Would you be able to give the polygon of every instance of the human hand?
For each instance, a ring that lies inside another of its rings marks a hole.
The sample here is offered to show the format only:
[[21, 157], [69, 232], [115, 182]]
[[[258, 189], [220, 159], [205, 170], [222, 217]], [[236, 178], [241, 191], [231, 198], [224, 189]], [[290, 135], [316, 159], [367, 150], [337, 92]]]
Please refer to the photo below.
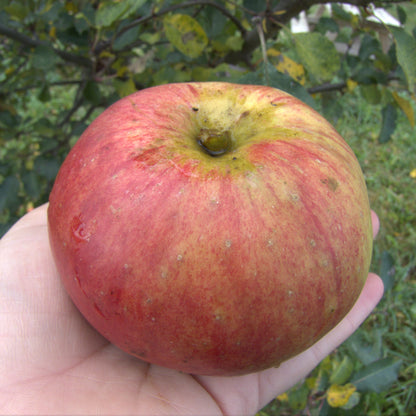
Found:
[[[125, 353], [111, 344], [94, 330], [79, 313], [64, 290], [54, 265], [49, 245], [47, 230], [47, 206], [43, 205], [25, 216], [0, 240], [0, 297], [0, 414], [110, 414], [114, 415], [131, 414], [155, 415], [160, 414], [246, 415], [254, 414], [277, 395], [284, 392], [304, 377], [328, 354], [351, 335], [375, 307], [384, 292], [380, 277], [370, 273], [360, 297], [350, 312], [339, 325], [305, 352], [283, 363], [279, 367], [239, 377], [214, 377], [189, 375], [146, 363]], [[379, 228], [378, 217], [373, 213], [374, 236]]]

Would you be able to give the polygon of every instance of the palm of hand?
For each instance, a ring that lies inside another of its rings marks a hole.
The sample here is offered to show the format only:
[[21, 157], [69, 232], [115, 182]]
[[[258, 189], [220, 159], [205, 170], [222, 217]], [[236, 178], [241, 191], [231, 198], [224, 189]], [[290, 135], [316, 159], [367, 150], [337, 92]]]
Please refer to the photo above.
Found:
[[89, 326], [74, 306], [63, 289], [54, 266], [49, 247], [46, 224], [46, 205], [25, 216], [1, 241], [0, 246], [0, 325], [3, 340], [0, 347], [1, 358], [0, 413], [33, 414], [172, 414], [253, 414], [275, 396], [289, 388], [309, 372], [326, 355], [353, 332], [375, 306], [382, 294], [382, 284], [375, 275], [370, 275], [360, 300], [342, 324], [304, 353], [282, 364], [279, 368], [240, 377], [216, 377], [194, 376], [148, 364], [128, 355], [112, 345]]

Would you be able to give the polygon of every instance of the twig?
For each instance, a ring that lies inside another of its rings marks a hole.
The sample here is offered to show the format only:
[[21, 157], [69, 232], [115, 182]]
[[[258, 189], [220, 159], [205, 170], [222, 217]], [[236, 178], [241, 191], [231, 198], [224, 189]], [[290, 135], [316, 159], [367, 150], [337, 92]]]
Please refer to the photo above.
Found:
[[77, 55], [64, 51], [55, 48], [47, 42], [34, 39], [10, 28], [0, 23], [0, 34], [1, 34], [30, 47], [36, 47], [43, 46], [47, 47], [51, 49], [59, 56], [66, 61], [74, 63], [81, 66], [91, 68], [91, 61], [83, 56]]

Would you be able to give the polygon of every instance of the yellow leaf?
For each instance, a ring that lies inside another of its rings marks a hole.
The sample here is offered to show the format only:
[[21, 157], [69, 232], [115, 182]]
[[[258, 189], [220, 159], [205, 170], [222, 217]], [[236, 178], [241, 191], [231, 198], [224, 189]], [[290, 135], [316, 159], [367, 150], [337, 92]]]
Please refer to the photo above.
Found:
[[415, 125], [415, 118], [413, 108], [410, 102], [404, 98], [400, 96], [395, 90], [392, 94], [396, 102], [405, 114], [413, 128]]
[[287, 393], [283, 393], [279, 395], [278, 394], [277, 399], [282, 402], [287, 402], [288, 400], [288, 395]]
[[262, 20], [262, 24], [263, 32], [266, 33], [267, 33], [267, 20], [265, 19]]
[[409, 175], [411, 178], [416, 179], [416, 168], [412, 170]]
[[357, 87], [358, 83], [355, 81], [351, 79], [348, 79], [346, 83], [347, 83], [347, 88], [349, 92], [351, 92]]
[[267, 52], [268, 56], [272, 58], [271, 61], [275, 66], [278, 71], [284, 73], [288, 75], [293, 79], [302, 85], [306, 84], [305, 83], [305, 71], [303, 65], [299, 64], [280, 52], [275, 49], [269, 49]]
[[10, 67], [5, 70], [5, 72], [6, 76], [10, 75], [15, 71], [15, 67], [13, 66]]
[[137, 91], [136, 87], [132, 78], [130, 78], [126, 81], [114, 80], [114, 86], [116, 90], [120, 97], [124, 97], [133, 93]]
[[56, 39], [56, 27], [54, 26], [52, 26], [49, 31], [49, 35], [52, 39]]
[[340, 407], [345, 406], [348, 402], [353, 393], [356, 391], [356, 387], [353, 384], [349, 383], [342, 386], [334, 384], [330, 386], [327, 392], [327, 400], [328, 404], [332, 407]]
[[77, 6], [71, 1], [70, 1], [65, 4], [65, 8], [68, 13], [73, 14], [71, 13], [76, 13], [78, 10]]
[[188, 15], [175, 14], [166, 17], [163, 22], [166, 36], [172, 45], [185, 55], [190, 57], [195, 58], [201, 55], [208, 43], [208, 38], [203, 28], [195, 19]]
[[317, 384], [317, 377], [310, 377], [305, 380], [305, 381], [308, 388], [311, 389], [311, 390], [316, 388]]
[[101, 58], [113, 58], [115, 55], [112, 53], [108, 51], [105, 51], [105, 50], [101, 52], [99, 56]]

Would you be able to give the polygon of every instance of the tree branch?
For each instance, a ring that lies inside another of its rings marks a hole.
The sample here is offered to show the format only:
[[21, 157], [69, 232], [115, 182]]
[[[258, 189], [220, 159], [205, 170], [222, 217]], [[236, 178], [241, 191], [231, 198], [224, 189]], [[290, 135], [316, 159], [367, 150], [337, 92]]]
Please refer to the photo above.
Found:
[[92, 64], [91, 60], [83, 56], [77, 55], [64, 51], [55, 48], [47, 42], [37, 40], [23, 34], [0, 23], [0, 34], [5, 36], [18, 42], [30, 47], [34, 47], [43, 46], [50, 48], [59, 56], [64, 60], [84, 67], [91, 68]]

